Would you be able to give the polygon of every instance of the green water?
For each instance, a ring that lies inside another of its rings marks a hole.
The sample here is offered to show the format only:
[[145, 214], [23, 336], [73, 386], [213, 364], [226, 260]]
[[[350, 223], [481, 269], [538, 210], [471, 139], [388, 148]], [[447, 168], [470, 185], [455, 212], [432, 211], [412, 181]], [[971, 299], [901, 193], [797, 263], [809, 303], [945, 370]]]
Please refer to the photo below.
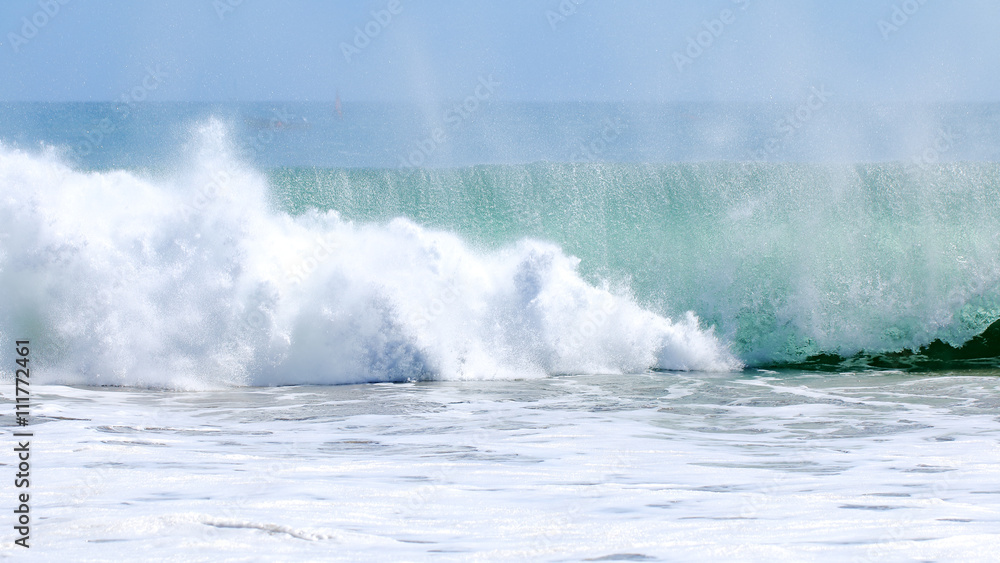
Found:
[[489, 165], [452, 169], [367, 169], [277, 168], [269, 172], [277, 207], [296, 215], [309, 209], [334, 210], [357, 222], [382, 222], [401, 215], [428, 226], [458, 233], [476, 247], [493, 250], [525, 237], [551, 241], [581, 259], [580, 271], [590, 279], [628, 288], [643, 305], [672, 316], [692, 309], [753, 366], [858, 357], [907, 364], [910, 354], [940, 356], [938, 346], [959, 347], [1000, 318], [1000, 167], [992, 163], [958, 163], [920, 169], [899, 163], [822, 164], [708, 163], [673, 164], [539, 163], [524, 165]]

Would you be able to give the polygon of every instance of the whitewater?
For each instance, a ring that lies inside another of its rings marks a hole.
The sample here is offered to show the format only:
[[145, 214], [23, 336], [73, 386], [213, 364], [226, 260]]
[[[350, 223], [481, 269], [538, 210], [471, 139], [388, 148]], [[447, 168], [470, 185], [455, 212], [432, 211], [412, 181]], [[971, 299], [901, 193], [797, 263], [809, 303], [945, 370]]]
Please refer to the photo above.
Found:
[[236, 163], [228, 152], [222, 123], [214, 121], [198, 129], [191, 168], [175, 179], [154, 181], [125, 172], [79, 173], [60, 163], [54, 153], [41, 157], [10, 150], [0, 153], [0, 185], [5, 186], [2, 219], [10, 231], [4, 242], [2, 286], [17, 306], [6, 313], [1, 332], [53, 341], [44, 382], [194, 388], [216, 385], [332, 384], [426, 379], [486, 379], [542, 376], [547, 374], [640, 372], [649, 368], [715, 371], [737, 369], [742, 365], [691, 312], [676, 322], [640, 308], [624, 289], [589, 286], [576, 272], [578, 261], [550, 243], [525, 239], [498, 253], [478, 253], [453, 234], [424, 228], [402, 217], [383, 224], [353, 224], [333, 212], [311, 212], [295, 217], [270, 210], [265, 179]]
[[[228, 124], [213, 118], [195, 126], [174, 166], [156, 173], [125, 170], [83, 170], [67, 162], [57, 146], [33, 151], [0, 147], [1, 217], [5, 226], [0, 281], [12, 304], [0, 316], [0, 333], [35, 339], [47, 382], [195, 389], [235, 385], [332, 384], [407, 380], [520, 378], [573, 373], [636, 373], [651, 369], [713, 371], [796, 365], [819, 358], [900, 368], [930, 350], [947, 361], [1000, 317], [1000, 188], [993, 164], [963, 163], [922, 170], [896, 165], [773, 165], [722, 163], [664, 165], [550, 164], [394, 171], [280, 167], [264, 173], [238, 157]], [[995, 338], [975, 357], [994, 357]]]
[[[996, 415], [1000, 391], [995, 372], [935, 373], [919, 376], [886, 372], [830, 374], [754, 371], [745, 373], [670, 372], [622, 375], [581, 375], [518, 380], [241, 388], [194, 392], [51, 385], [34, 387], [34, 513], [32, 560], [112, 561], [116, 560], [349, 561], [365, 560], [538, 561], [808, 560], [813, 561], [994, 560], [1000, 541], [995, 529], [1000, 521], [1000, 423]], [[0, 551], [5, 557], [25, 558], [6, 541]]]

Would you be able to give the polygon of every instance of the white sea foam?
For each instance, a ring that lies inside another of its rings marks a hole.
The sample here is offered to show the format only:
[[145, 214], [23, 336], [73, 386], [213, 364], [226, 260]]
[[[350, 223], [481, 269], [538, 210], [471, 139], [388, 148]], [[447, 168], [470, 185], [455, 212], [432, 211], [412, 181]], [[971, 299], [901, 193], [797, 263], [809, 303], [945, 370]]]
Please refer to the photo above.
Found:
[[[44, 487], [32, 507], [47, 516], [32, 523], [32, 551], [46, 561], [220, 560], [355, 561], [380, 560], [574, 561], [629, 560], [652, 561], [994, 561], [1000, 540], [995, 527], [1000, 514], [1000, 422], [997, 418], [998, 379], [983, 372], [965, 375], [869, 373], [831, 376], [789, 370], [777, 376], [750, 370], [741, 374], [598, 375], [475, 384], [445, 382], [351, 387], [230, 389], [190, 393], [33, 386], [39, 402], [31, 411], [40, 423], [32, 441], [34, 486]], [[20, 547], [6, 541], [0, 556], [24, 556]]]
[[625, 292], [587, 284], [576, 271], [577, 261], [553, 244], [527, 239], [497, 253], [476, 252], [452, 233], [429, 230], [401, 217], [386, 224], [355, 224], [332, 212], [290, 216], [270, 208], [266, 180], [229, 156], [225, 127], [212, 120], [198, 129], [188, 165], [165, 179], [153, 179], [122, 171], [82, 173], [63, 164], [54, 150], [38, 155], [0, 147], [0, 282], [7, 304], [0, 316], [0, 331], [8, 338], [31, 337], [38, 345], [35, 359], [47, 368], [38, 373], [47, 382], [199, 388], [221, 386], [386, 381], [427, 378], [456, 379], [521, 378], [557, 373], [638, 372], [652, 367], [686, 370], [733, 370], [741, 366], [722, 343], [690, 313], [678, 323], [643, 309]]

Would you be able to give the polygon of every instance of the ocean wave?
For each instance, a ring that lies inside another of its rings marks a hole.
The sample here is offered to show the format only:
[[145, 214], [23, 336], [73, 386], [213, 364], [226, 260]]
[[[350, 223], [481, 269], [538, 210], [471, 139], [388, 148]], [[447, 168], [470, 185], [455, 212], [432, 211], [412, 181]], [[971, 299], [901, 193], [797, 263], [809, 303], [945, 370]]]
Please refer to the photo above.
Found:
[[[190, 388], [242, 385], [329, 384], [425, 379], [525, 378], [564, 373], [626, 373], [655, 368], [671, 370], [734, 370], [743, 365], [692, 312], [671, 319], [640, 307], [624, 285], [587, 283], [578, 271], [579, 261], [553, 243], [527, 238], [495, 250], [476, 250], [455, 233], [427, 228], [405, 218], [355, 224], [335, 211], [310, 210], [294, 216], [274, 208], [267, 179], [232, 157], [225, 127], [215, 120], [199, 125], [186, 164], [164, 179], [126, 171], [82, 172], [62, 162], [54, 149], [38, 155], [0, 147], [0, 284], [7, 304], [0, 315], [2, 337], [32, 340], [35, 382]], [[2, 351], [4, 366], [13, 365], [9, 350]]]
[[991, 162], [921, 163], [904, 162], [820, 163], [707, 162], [658, 164], [539, 162], [531, 164], [485, 165], [466, 168], [405, 170], [281, 168], [268, 172], [279, 203], [291, 212], [335, 208], [348, 217], [380, 221], [396, 215], [415, 217], [427, 224], [444, 225], [477, 244], [497, 246], [524, 236], [547, 239], [581, 259], [580, 270], [586, 280], [621, 277], [644, 308], [675, 319], [692, 310], [749, 366], [793, 365], [824, 355], [846, 358], [917, 354], [936, 343], [957, 349], [1000, 318], [1000, 165]]

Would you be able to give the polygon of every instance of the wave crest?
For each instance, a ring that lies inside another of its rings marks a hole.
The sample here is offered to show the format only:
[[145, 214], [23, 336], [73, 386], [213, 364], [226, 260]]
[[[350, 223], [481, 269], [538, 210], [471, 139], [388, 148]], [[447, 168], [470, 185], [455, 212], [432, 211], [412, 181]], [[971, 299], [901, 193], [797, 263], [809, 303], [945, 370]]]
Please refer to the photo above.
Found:
[[232, 158], [222, 124], [212, 121], [199, 127], [188, 166], [168, 179], [153, 179], [122, 171], [85, 173], [69, 169], [51, 152], [37, 156], [0, 147], [0, 222], [5, 226], [0, 245], [0, 285], [12, 307], [0, 314], [0, 332], [9, 337], [31, 337], [43, 382], [197, 388], [230, 385], [323, 384], [436, 378], [453, 379], [521, 378], [558, 373], [633, 372], [649, 369], [730, 370], [741, 366], [711, 331], [702, 329], [693, 313], [676, 322], [641, 308], [626, 292], [586, 284], [577, 271], [578, 261], [553, 244], [527, 239], [498, 252], [476, 252], [455, 234], [427, 229], [403, 218], [384, 224], [355, 224], [332, 212], [311, 211], [295, 218], [269, 208], [267, 181]]

